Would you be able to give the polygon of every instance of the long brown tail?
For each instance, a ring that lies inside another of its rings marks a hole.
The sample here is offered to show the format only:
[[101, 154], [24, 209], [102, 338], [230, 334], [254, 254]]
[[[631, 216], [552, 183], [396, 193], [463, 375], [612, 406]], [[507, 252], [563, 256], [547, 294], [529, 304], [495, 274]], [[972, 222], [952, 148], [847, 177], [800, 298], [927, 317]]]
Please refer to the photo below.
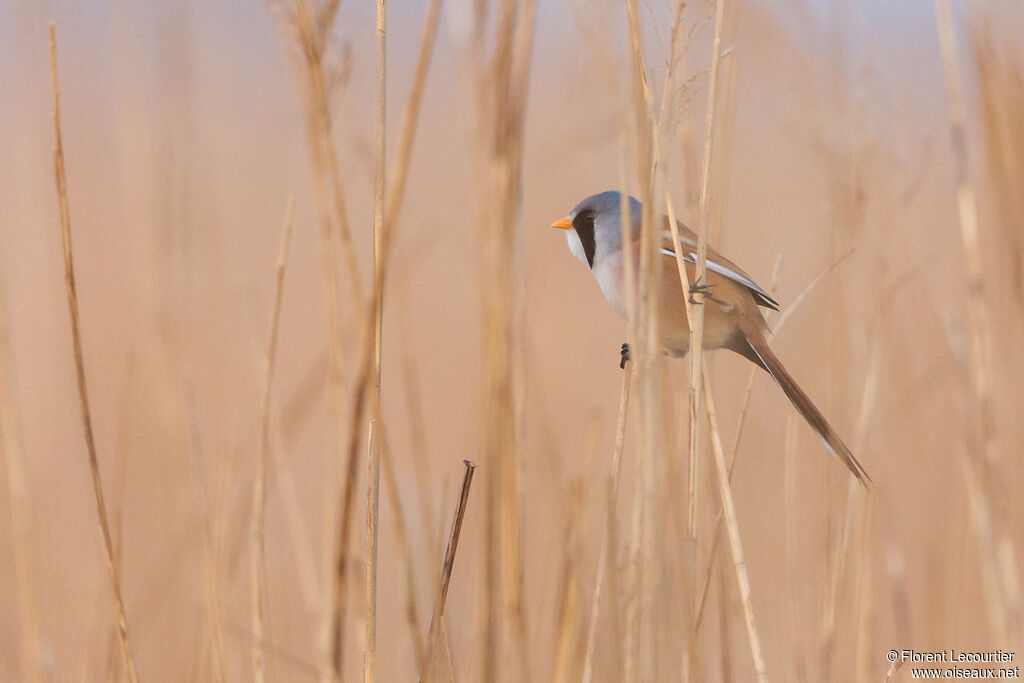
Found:
[[760, 330], [744, 330], [746, 340], [754, 354], [762, 362], [760, 363], [773, 377], [797, 410], [816, 433], [828, 449], [842, 461], [866, 489], [870, 489], [871, 479], [862, 466], [829, 423], [771, 350]]

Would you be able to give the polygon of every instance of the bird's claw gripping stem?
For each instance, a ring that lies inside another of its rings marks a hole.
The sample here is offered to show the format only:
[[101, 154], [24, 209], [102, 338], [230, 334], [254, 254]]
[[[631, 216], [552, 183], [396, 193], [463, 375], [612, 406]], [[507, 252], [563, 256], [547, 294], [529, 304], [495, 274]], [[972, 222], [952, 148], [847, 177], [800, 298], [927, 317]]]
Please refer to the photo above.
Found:
[[710, 291], [715, 285], [702, 282], [702, 280], [699, 280], [690, 285], [688, 301], [692, 304], [701, 305], [705, 302], [701, 301], [696, 301], [693, 297], [694, 294], [700, 294], [705, 298], [725, 306], [725, 303], [711, 294]]

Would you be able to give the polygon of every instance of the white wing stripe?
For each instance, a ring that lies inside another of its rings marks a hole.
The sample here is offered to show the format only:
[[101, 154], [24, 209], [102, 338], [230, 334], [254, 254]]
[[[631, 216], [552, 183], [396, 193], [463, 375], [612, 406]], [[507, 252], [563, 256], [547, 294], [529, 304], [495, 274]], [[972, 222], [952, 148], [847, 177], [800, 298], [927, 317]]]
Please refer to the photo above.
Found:
[[[756, 283], [731, 269], [710, 259], [706, 261], [707, 268], [737, 282], [742, 284], [755, 291], [771, 299], [770, 295], [763, 291]], [[682, 257], [684, 261], [691, 263], [696, 263], [696, 256], [691, 253], [684, 253]], [[675, 258], [676, 254], [672, 249], [662, 247], [661, 252], [665, 255]]]

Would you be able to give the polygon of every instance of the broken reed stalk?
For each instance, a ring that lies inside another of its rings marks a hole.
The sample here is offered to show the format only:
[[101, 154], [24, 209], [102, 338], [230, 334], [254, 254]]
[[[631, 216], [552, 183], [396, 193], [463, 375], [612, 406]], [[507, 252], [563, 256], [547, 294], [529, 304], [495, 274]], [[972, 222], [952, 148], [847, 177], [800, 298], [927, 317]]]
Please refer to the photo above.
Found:
[[1017, 578], [1004, 576], [998, 561], [998, 545], [1011, 543], [1008, 539], [997, 539], [998, 530], [991, 510], [986, 469], [995, 465], [999, 457], [996, 449], [990, 356], [991, 340], [990, 314], [985, 296], [985, 276], [980, 247], [975, 185], [971, 173], [967, 146], [966, 113], [958, 67], [956, 42], [949, 0], [935, 0], [936, 22], [945, 79], [961, 238], [967, 281], [967, 324], [971, 346], [970, 361], [972, 388], [976, 413], [973, 417], [975, 437], [969, 441], [963, 461], [971, 521], [981, 552], [981, 571], [990, 613], [998, 634], [1004, 643], [1019, 636], [1017, 620], [1009, 609], [1007, 587], [1016, 584]]
[[611, 541], [614, 535], [615, 517], [620, 479], [621, 463], [627, 419], [632, 362], [627, 362], [624, 370], [615, 439], [608, 485], [606, 524], [603, 532], [588, 626], [584, 666], [582, 678], [583, 683], [592, 683], [601, 597], [606, 573], [615, 553], [615, 549]]
[[476, 466], [472, 461], [464, 460], [465, 471], [460, 494], [459, 502], [453, 519], [442, 567], [440, 582], [435, 598], [431, 620], [428, 633], [427, 646], [427, 657], [426, 668], [420, 672], [420, 680], [430, 679], [430, 667], [433, 661], [439, 631], [442, 627], [442, 619], [456, 554], [466, 510], [470, 489]]
[[251, 540], [251, 600], [253, 635], [253, 675], [256, 682], [261, 683], [265, 678], [266, 607], [265, 524], [265, 504], [266, 480], [270, 457], [270, 410], [272, 385], [276, 366], [275, 362], [285, 270], [292, 227], [295, 202], [294, 195], [290, 195], [287, 200], [276, 268], [275, 288], [270, 320], [260, 414], [260, 433], [253, 498]]
[[107, 571], [112, 589], [113, 603], [125, 672], [130, 682], [135, 683], [137, 679], [134, 657], [130, 645], [121, 587], [120, 573], [116, 564], [95, 444], [86, 383], [79, 318], [78, 300], [73, 261], [68, 196], [60, 121], [59, 95], [57, 73], [55, 26], [50, 22], [49, 36], [50, 73], [55, 143], [54, 157], [65, 271], [65, 279], [81, 413], [95, 500]]
[[765, 683], [768, 679], [759, 635], [752, 606], [750, 588], [734, 504], [719, 431], [710, 380], [705, 366], [703, 376], [706, 414], [709, 420], [713, 454], [717, 474], [722, 505], [725, 515], [735, 573], [754, 667], [759, 683]]

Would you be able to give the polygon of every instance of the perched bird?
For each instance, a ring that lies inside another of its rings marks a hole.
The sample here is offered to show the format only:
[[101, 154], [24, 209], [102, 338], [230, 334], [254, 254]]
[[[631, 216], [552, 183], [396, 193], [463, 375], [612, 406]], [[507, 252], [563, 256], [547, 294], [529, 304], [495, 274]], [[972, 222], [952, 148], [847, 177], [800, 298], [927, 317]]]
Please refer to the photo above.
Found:
[[[767, 325], [758, 307], [778, 310], [778, 303], [738, 266], [709, 247], [707, 253], [705, 282], [695, 283], [684, 293], [676, 267], [662, 267], [658, 298], [658, 310], [661, 327], [661, 342], [667, 354], [676, 358], [686, 357], [690, 346], [690, 333], [684, 298], [698, 292], [704, 295], [704, 318], [703, 348], [707, 350], [725, 348], [740, 354], [768, 372], [829, 450], [840, 459], [866, 488], [871, 481], [864, 469], [825, 418], [771, 350], [766, 340]], [[602, 291], [614, 310], [624, 317], [628, 314], [624, 277], [624, 254], [629, 254], [638, 268], [642, 204], [633, 197], [628, 197], [631, 243], [624, 248], [620, 221], [622, 216], [621, 194], [616, 191], [607, 191], [586, 198], [574, 207], [566, 217], [554, 222], [551, 227], [566, 230], [570, 251], [590, 268]], [[697, 236], [682, 224], [678, 224], [679, 243], [675, 243], [666, 217], [662, 226], [661, 254], [674, 259], [678, 249], [685, 261], [689, 281], [694, 282]], [[628, 345], [624, 343], [622, 351], [623, 366], [628, 357]]]

